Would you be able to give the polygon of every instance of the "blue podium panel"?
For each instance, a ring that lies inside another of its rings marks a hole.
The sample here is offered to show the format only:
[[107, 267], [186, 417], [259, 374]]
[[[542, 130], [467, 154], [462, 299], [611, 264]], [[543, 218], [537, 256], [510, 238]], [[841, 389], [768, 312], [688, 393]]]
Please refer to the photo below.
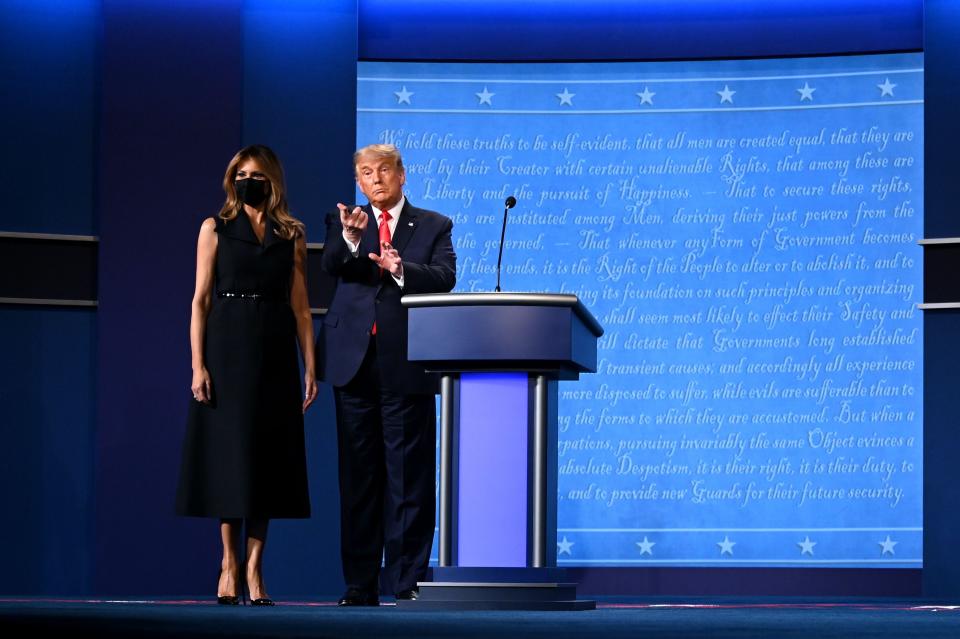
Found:
[[457, 547], [458, 565], [473, 567], [523, 567], [527, 565], [527, 547], [528, 411], [528, 375], [521, 373], [465, 373], [460, 376], [460, 389]]

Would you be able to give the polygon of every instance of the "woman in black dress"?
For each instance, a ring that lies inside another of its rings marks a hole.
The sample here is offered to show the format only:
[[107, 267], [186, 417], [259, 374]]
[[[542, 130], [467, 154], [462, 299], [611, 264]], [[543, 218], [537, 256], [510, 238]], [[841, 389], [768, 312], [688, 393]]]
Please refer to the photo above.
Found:
[[[312, 320], [306, 290], [306, 247], [304, 226], [288, 212], [282, 166], [274, 153], [266, 146], [254, 145], [240, 150], [229, 163], [222, 183], [227, 198], [218, 216], [203, 221], [198, 240], [196, 284], [190, 327], [193, 375], [192, 392], [177, 499], [177, 514], [219, 518], [223, 550], [218, 587], [218, 604], [237, 604], [245, 589], [254, 605], [273, 605], [263, 586], [262, 561], [270, 518], [302, 518], [310, 516], [302, 415], [316, 398]], [[303, 358], [304, 393], [301, 397], [298, 345]], [[245, 537], [245, 554], [240, 541]]]

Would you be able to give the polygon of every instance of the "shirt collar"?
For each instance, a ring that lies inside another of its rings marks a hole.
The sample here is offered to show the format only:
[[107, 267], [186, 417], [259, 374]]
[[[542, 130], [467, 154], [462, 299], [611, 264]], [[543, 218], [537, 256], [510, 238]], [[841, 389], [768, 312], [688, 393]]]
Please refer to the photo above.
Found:
[[[398, 218], [405, 204], [405, 196], [402, 195], [397, 204], [387, 210], [390, 215], [390, 221], [392, 222]], [[380, 209], [373, 207], [376, 213], [378, 225], [380, 223], [381, 213]]]

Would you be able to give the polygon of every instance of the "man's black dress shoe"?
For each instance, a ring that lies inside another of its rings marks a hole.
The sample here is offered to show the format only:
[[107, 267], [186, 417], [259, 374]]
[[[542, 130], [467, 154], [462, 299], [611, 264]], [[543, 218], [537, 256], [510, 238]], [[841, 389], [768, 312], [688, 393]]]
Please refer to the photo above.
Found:
[[338, 602], [338, 606], [379, 606], [379, 599], [377, 594], [367, 592], [352, 588], [347, 590], [343, 596]]
[[419, 597], [419, 591], [415, 588], [399, 591], [396, 595], [396, 600], [417, 600]]

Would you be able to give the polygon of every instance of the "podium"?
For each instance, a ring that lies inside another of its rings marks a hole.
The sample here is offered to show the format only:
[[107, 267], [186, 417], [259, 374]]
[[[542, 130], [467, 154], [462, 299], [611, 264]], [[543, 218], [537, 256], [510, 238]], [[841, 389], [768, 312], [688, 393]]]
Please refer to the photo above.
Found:
[[585, 610], [595, 608], [595, 602], [576, 600], [576, 588], [556, 566], [557, 422], [558, 380], [577, 380], [580, 373], [596, 371], [598, 338], [604, 331], [575, 295], [511, 293], [454, 293], [404, 296], [401, 303], [408, 308], [408, 358], [441, 375], [439, 513], [439, 566], [433, 569], [434, 581], [421, 583], [419, 600], [397, 602], [400, 607], [420, 610], [437, 609]]

